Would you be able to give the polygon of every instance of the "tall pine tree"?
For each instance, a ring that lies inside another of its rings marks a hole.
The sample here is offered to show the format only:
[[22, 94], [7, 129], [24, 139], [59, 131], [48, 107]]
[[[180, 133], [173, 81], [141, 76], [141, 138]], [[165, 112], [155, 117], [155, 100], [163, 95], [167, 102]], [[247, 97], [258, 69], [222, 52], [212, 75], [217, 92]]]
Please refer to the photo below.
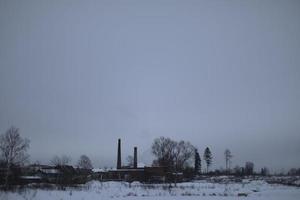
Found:
[[204, 152], [204, 156], [203, 156], [206, 163], [207, 168], [206, 166], [206, 172], [208, 173], [210, 165], [212, 164], [212, 154], [209, 148], [207, 147]]
[[201, 174], [201, 159], [197, 149], [195, 149], [195, 165], [194, 169], [195, 171], [195, 175], [197, 175]]

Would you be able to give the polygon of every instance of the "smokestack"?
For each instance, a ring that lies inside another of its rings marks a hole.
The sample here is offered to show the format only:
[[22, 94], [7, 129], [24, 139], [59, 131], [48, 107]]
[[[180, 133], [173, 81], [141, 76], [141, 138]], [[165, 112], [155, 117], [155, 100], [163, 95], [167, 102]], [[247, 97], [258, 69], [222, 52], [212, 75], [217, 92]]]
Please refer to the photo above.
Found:
[[137, 147], [134, 147], [134, 168], [137, 168]]
[[117, 169], [121, 169], [121, 139], [118, 139], [118, 148], [117, 163]]

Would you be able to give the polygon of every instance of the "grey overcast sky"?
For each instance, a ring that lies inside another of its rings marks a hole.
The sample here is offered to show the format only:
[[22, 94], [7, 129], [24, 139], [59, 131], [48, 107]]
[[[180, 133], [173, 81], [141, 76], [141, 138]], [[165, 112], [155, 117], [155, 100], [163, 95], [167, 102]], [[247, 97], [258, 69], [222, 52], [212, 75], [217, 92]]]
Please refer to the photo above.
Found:
[[41, 0], [31, 1], [0, 0], [0, 133], [4, 133], [11, 125], [18, 127], [22, 135], [31, 140], [30, 153], [32, 162], [39, 160], [45, 164], [55, 155], [65, 154], [71, 156], [74, 164], [82, 153], [90, 156], [95, 166], [115, 166], [116, 158], [117, 138], [122, 138], [123, 158], [132, 153], [134, 146], [138, 146], [140, 162], [150, 163], [150, 147], [154, 138], [162, 136], [189, 141], [202, 152], [206, 146], [210, 147], [214, 156], [213, 167], [218, 168], [225, 165], [223, 154], [225, 148], [230, 148], [234, 156], [233, 165], [244, 165], [244, 161], [253, 161], [257, 168], [265, 166], [278, 170], [300, 166], [300, 1], [277, 0], [179, 1], [168, 0], [156, 1], [47, 1]]

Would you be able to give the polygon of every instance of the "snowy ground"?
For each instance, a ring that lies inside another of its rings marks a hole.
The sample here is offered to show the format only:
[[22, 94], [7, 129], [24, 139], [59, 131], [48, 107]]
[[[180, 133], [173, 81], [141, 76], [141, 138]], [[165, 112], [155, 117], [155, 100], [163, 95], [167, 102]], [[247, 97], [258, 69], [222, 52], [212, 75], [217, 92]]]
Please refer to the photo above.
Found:
[[102, 199], [100, 200], [111, 199], [120, 199], [135, 200], [139, 199], [146, 200], [169, 200], [174, 199], [179, 200], [188, 199], [186, 200], [205, 199], [221, 199], [228, 200], [245, 198], [251, 200], [300, 200], [300, 188], [280, 185], [270, 185], [264, 181], [244, 180], [242, 183], [209, 183], [205, 181], [190, 182], [177, 184], [177, 187], [171, 187], [167, 184], [144, 184], [136, 182], [131, 184], [124, 182], [103, 182], [93, 181], [86, 184], [79, 189], [69, 188], [65, 190], [27, 189], [20, 190], [17, 192], [0, 192], [0, 200], [19, 200], [23, 199], [28, 200], [50, 199], [57, 200], [68, 200], [70, 199], [79, 200]]

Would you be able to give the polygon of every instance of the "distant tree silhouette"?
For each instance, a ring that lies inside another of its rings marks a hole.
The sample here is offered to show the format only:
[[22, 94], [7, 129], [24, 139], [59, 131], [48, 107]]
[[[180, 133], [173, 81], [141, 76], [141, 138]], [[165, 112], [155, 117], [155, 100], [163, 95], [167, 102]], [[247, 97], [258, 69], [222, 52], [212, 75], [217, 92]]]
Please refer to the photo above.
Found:
[[129, 167], [133, 167], [134, 165], [134, 157], [130, 155], [126, 157], [128, 158], [125, 160], [127, 160], [127, 164]]
[[191, 144], [188, 142], [181, 140], [182, 141], [176, 142], [176, 144], [174, 154], [174, 160], [175, 170], [177, 171], [181, 171], [186, 167], [188, 167], [188, 161], [193, 158], [194, 152], [195, 147]]
[[151, 149], [152, 147], [152, 153], [156, 158], [153, 163], [155, 165], [169, 167], [173, 167], [174, 155], [174, 151], [176, 144], [177, 143], [169, 138], [161, 137], [160, 138], [156, 138], [153, 143]]
[[87, 155], [81, 155], [79, 160], [78, 163], [78, 167], [84, 169], [91, 169], [93, 168], [92, 163], [90, 159]]
[[252, 175], [254, 171], [254, 163], [253, 162], [249, 162], [249, 161], [245, 163], [245, 174], [248, 175]]
[[226, 149], [224, 153], [226, 165], [226, 172], [229, 173], [230, 171], [231, 158], [234, 156], [232, 155], [230, 150], [228, 149]]
[[195, 167], [194, 165], [195, 174], [197, 175], [201, 174], [201, 159], [199, 153], [197, 149], [195, 149]]
[[265, 176], [269, 175], [269, 171], [267, 167], [263, 167], [262, 169], [261, 167], [261, 176]]
[[295, 176], [295, 175], [299, 176], [300, 174], [300, 168], [296, 169], [297, 168], [291, 168], [288, 172], [287, 174], [291, 176]]
[[8, 186], [9, 182], [9, 176], [14, 174], [11, 174], [11, 168], [12, 166], [21, 165], [28, 161], [29, 156], [27, 153], [27, 151], [29, 147], [29, 140], [25, 138], [25, 139], [21, 137], [19, 133], [19, 129], [12, 126], [12, 127], [7, 130], [4, 134], [0, 135], [0, 151], [2, 159], [6, 166], [7, 171], [5, 179], [5, 185]]
[[212, 154], [209, 148], [207, 147], [204, 152], [204, 156], [203, 157], [206, 163], [206, 171], [208, 174], [209, 170], [210, 165], [211, 167], [212, 161]]
[[152, 145], [152, 154], [157, 158], [153, 161], [153, 165], [159, 166], [163, 166], [171, 168], [173, 170], [178, 171], [182, 171], [194, 154], [194, 150], [195, 148], [189, 142], [183, 141], [178, 142], [171, 139], [169, 138], [161, 137], [155, 139]]
[[50, 161], [51, 164], [55, 166], [60, 166], [67, 165], [71, 160], [72, 159], [68, 156], [64, 155], [60, 157], [56, 155], [56, 156], [53, 157]]
[[243, 171], [243, 167], [241, 167], [237, 165], [233, 168], [233, 173], [237, 176], [242, 176], [243, 174], [242, 175]]

